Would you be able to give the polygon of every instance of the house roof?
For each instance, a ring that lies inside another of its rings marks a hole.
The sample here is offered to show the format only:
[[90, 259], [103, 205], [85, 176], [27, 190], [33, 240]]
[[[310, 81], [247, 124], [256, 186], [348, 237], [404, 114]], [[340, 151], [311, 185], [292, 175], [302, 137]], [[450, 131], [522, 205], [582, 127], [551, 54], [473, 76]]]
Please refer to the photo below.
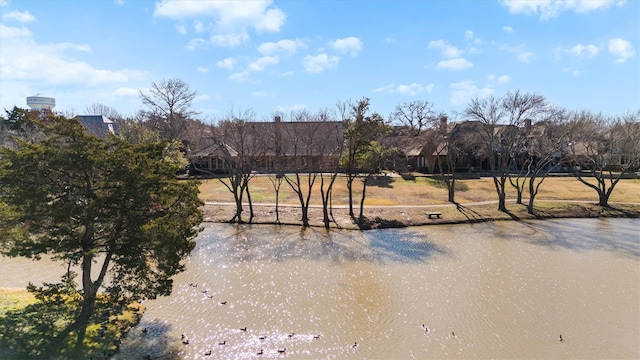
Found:
[[116, 124], [111, 120], [105, 116], [101, 115], [78, 115], [75, 117], [79, 118], [83, 126], [86, 128], [87, 132], [98, 137], [105, 137], [109, 134], [116, 134], [117, 128]]
[[[233, 156], [237, 156], [243, 146], [245, 151], [253, 155], [263, 155], [272, 156], [279, 152], [282, 156], [293, 155], [317, 155], [330, 153], [341, 147], [343, 139], [344, 127], [343, 121], [313, 121], [311, 122], [246, 122], [241, 125], [245, 136], [240, 140], [236, 134], [228, 134], [219, 136], [227, 150]], [[192, 154], [192, 156], [226, 156], [225, 152], [221, 149], [219, 144], [212, 144], [211, 139], [206, 145]], [[231, 128], [230, 133], [237, 130]]]

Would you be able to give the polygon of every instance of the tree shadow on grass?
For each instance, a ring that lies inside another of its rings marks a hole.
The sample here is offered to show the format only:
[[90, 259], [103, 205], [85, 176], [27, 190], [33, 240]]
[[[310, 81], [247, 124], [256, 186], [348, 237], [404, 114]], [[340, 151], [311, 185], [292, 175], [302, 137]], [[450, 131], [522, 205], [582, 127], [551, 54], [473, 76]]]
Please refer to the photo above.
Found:
[[75, 320], [78, 312], [78, 298], [68, 294], [63, 296], [51, 296], [28, 305], [7, 310], [0, 317], [0, 359], [92, 359], [108, 358], [117, 352], [122, 338], [131, 327], [137, 323], [142, 315], [142, 308], [136, 305], [126, 306], [116, 303], [98, 300], [92, 317], [90, 321], [82, 348], [75, 349], [76, 332], [64, 333], [64, 329]]
[[482, 222], [489, 221], [479, 213], [468, 207], [456, 202], [453, 203], [456, 205], [457, 210], [466, 217], [468, 221], [472, 223]]
[[392, 184], [395, 180], [391, 177], [382, 175], [384, 176], [375, 176], [368, 180], [368, 186], [378, 187], [383, 188], [393, 188]]

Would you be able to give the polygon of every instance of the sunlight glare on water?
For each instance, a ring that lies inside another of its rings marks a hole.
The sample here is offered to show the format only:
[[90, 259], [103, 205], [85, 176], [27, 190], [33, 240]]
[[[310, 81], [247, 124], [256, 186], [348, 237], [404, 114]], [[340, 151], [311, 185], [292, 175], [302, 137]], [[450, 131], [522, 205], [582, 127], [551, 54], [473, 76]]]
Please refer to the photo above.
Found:
[[[303, 230], [297, 227], [210, 225], [198, 236], [196, 248], [186, 262], [186, 271], [176, 276], [172, 296], [146, 302], [147, 310], [140, 325], [131, 331], [115, 359], [141, 358], [145, 355], [167, 359], [215, 358], [219, 359], [274, 358], [396, 359], [523, 358], [549, 359], [566, 358], [640, 358], [640, 219], [586, 219], [525, 222], [507, 222], [381, 230], [365, 232], [309, 229]], [[27, 274], [20, 274], [7, 285], [3, 275], [1, 286], [25, 286]], [[7, 269], [9, 262], [2, 259], [0, 270]], [[183, 344], [182, 333], [190, 344]]]

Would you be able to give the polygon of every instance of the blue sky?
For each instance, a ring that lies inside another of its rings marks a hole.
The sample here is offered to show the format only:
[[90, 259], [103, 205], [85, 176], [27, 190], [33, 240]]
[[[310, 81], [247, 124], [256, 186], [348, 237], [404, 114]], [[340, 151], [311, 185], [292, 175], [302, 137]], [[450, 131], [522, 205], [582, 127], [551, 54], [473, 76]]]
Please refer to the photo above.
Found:
[[386, 118], [400, 102], [426, 100], [455, 120], [472, 97], [499, 96], [514, 90], [541, 93], [553, 104], [576, 110], [584, 109], [616, 115], [640, 109], [640, 1], [600, 0], [429, 1], [407, 0], [276, 1], [264, 0], [234, 1], [55, 0], [0, 0], [0, 108], [26, 107], [26, 97], [39, 94], [56, 98], [56, 110], [79, 114], [94, 102], [108, 105], [127, 117], [142, 107], [138, 92], [163, 79], [180, 78], [198, 93], [193, 107], [204, 121], [212, 121], [232, 111], [253, 109], [257, 120], [269, 118], [275, 111], [334, 109], [336, 102], [371, 98], [371, 109]]

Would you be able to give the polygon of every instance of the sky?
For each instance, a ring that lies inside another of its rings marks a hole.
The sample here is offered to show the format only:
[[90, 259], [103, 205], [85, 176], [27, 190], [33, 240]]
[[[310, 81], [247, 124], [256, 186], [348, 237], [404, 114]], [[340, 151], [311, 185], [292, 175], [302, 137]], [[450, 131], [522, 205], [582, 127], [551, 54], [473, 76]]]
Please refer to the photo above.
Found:
[[245, 1], [169, 0], [154, 1], [138, 0], [0, 0], [0, 109], [27, 108], [26, 97], [38, 95], [56, 98], [56, 110], [69, 114], [85, 114], [88, 106], [99, 104], [109, 106], [125, 116], [132, 116], [143, 107], [139, 95], [163, 80], [181, 79], [197, 94], [192, 106], [202, 120], [210, 123], [231, 113], [253, 112], [256, 120], [267, 120], [275, 113], [306, 109], [312, 113], [336, 107], [336, 103], [370, 98], [370, 110], [388, 118], [395, 107], [405, 102], [428, 101], [434, 109], [448, 114], [451, 119], [465, 120], [462, 113], [473, 97], [500, 96], [516, 90], [544, 95], [549, 103], [572, 110], [587, 110], [616, 116], [640, 109], [640, 0], [486, 0], [482, 1], [356, 0], [249, 0]]

